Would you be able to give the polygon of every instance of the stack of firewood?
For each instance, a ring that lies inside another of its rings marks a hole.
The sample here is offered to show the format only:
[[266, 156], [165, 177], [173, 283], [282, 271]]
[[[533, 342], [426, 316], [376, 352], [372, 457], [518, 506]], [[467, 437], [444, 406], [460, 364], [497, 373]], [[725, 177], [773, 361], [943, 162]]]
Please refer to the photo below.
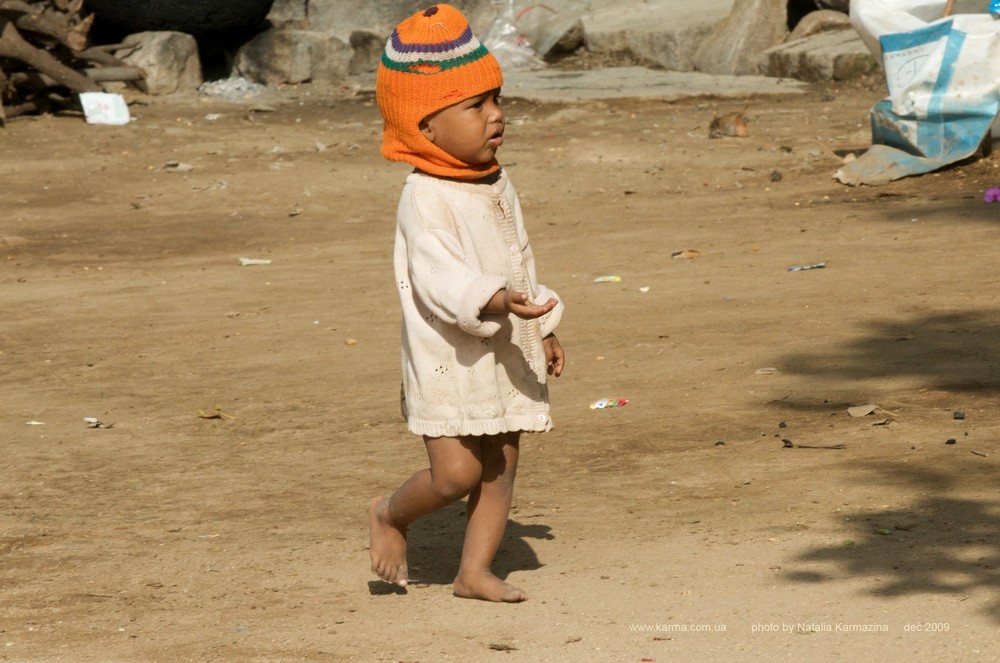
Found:
[[102, 82], [127, 81], [140, 86], [145, 74], [141, 69], [127, 65], [112, 54], [123, 46], [119, 45], [92, 45], [88, 36], [95, 14], [84, 15], [83, 0], [0, 0], [0, 127], [6, 119], [19, 115], [47, 112], [64, 109], [79, 109], [79, 92], [103, 92]]

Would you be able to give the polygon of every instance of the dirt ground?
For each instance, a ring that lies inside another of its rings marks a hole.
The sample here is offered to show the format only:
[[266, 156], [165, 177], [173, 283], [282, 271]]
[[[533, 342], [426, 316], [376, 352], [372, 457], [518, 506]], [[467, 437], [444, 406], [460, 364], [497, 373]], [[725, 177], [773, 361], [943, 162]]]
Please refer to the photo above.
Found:
[[[0, 514], [0, 660], [23, 663], [431, 661], [717, 661], [996, 660], [1000, 617], [1000, 328], [997, 213], [981, 196], [1000, 181], [996, 156], [877, 188], [847, 188], [832, 180], [842, 154], [869, 145], [868, 110], [883, 94], [880, 80], [818, 86], [805, 94], [743, 100], [635, 101], [544, 106], [507, 98], [509, 129], [500, 157], [521, 193], [542, 281], [560, 293], [569, 310], [558, 332], [569, 357], [566, 373], [552, 385], [554, 432], [525, 437], [513, 512], [495, 569], [531, 596], [523, 605], [495, 605], [451, 596], [463, 529], [461, 504], [421, 521], [410, 530], [411, 587], [401, 593], [374, 581], [369, 569], [366, 505], [427, 462], [420, 439], [407, 433], [399, 412], [398, 306], [391, 270], [395, 204], [408, 167], [381, 160], [379, 116], [370, 96], [304, 86], [243, 103], [189, 97], [138, 99], [127, 127], [89, 126], [73, 115], [16, 120], [0, 131]], [[747, 107], [748, 138], [707, 139], [713, 116]], [[629, 399], [621, 409], [590, 409], [601, 398]], [[700, 258], [671, 258], [692, 248]]]

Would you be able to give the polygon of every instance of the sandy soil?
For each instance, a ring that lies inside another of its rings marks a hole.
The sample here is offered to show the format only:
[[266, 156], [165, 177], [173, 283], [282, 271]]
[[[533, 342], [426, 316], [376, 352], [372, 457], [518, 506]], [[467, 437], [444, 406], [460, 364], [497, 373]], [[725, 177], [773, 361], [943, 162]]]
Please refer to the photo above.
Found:
[[[996, 157], [878, 188], [848, 189], [831, 179], [843, 153], [869, 144], [868, 108], [882, 96], [880, 81], [818, 87], [804, 95], [748, 100], [749, 138], [707, 139], [713, 116], [743, 109], [745, 101], [628, 102], [544, 107], [508, 98], [509, 130], [501, 158], [522, 194], [542, 281], [559, 292], [570, 308], [559, 332], [570, 363], [552, 389], [555, 431], [525, 438], [514, 509], [495, 570], [531, 595], [523, 605], [495, 605], [451, 596], [462, 533], [461, 504], [419, 522], [410, 533], [412, 586], [402, 593], [374, 581], [368, 568], [366, 504], [426, 463], [421, 442], [406, 432], [398, 410], [398, 309], [390, 266], [394, 210], [406, 167], [380, 160], [378, 114], [370, 97], [304, 87], [280, 91], [269, 109], [187, 97], [143, 100], [128, 127], [94, 127], [73, 116], [18, 120], [0, 131], [0, 307], [0, 660], [17, 662], [684, 661], [984, 660], [997, 658], [1000, 615], [1000, 443], [1000, 306], [997, 301], [997, 207], [982, 202], [983, 190], [1000, 182]], [[589, 409], [600, 398], [627, 398], [625, 408]], [[849, 407], [878, 406], [867, 416], [850, 416]], [[823, 261], [825, 269], [787, 271]], [[692, 248], [700, 258], [671, 258]], [[243, 267], [239, 258], [272, 261]]]

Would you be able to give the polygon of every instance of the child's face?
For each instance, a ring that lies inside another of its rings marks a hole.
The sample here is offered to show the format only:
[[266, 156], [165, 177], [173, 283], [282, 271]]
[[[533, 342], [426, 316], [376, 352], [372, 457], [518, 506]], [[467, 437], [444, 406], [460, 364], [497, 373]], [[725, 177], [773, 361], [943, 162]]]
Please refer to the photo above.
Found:
[[501, 90], [495, 89], [445, 108], [427, 117], [420, 125], [421, 133], [432, 143], [463, 162], [470, 164], [484, 164], [492, 162], [498, 148], [502, 145], [505, 122], [504, 115], [499, 102]]

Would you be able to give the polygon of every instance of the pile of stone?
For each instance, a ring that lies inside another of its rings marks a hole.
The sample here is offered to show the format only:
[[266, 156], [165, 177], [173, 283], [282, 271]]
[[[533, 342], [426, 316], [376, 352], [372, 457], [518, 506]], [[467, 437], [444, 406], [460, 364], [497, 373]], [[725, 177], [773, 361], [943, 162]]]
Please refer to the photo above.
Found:
[[[728, 75], [760, 75], [809, 81], [846, 79], [878, 69], [878, 65], [848, 21], [849, 0], [640, 0], [623, 0], [615, 3], [554, 0], [536, 4], [525, 0], [448, 0], [468, 16], [475, 32], [485, 39], [505, 4], [512, 1], [518, 17], [545, 12], [571, 13], [576, 20], [559, 22], [566, 33], [550, 40], [548, 49], [538, 55], [546, 65], [557, 65], [569, 57], [581, 55], [595, 62], [646, 66], [663, 70]], [[337, 85], [370, 83], [386, 40], [395, 23], [428, 4], [430, 0], [274, 0], [263, 27], [232, 47], [226, 58], [229, 68], [224, 76], [272, 87], [310, 82]], [[134, 49], [121, 57], [147, 71], [147, 88], [152, 95], [199, 88], [203, 79], [196, 40], [184, 32], [159, 30], [130, 35], [126, 41]]]
[[[876, 70], [879, 66], [849, 22], [849, 0], [622, 0], [615, 2], [586, 2], [579, 0], [548, 0], [543, 4], [522, 0], [448, 0], [468, 15], [477, 35], [487, 35], [502, 8], [511, 1], [518, 17], [543, 11], [576, 12], [580, 21], [566, 24], [566, 40], [552, 40], [556, 51], [538, 54], [551, 65], [577, 50], [599, 62], [645, 66], [672, 71], [730, 75], [760, 75], [809, 81], [848, 79]], [[276, 0], [268, 17], [271, 28], [259, 34], [237, 54], [233, 64], [237, 73], [263, 84], [299, 83], [308, 80], [340, 80], [373, 72], [384, 41], [397, 21], [428, 3], [424, 0]]]
[[[87, 0], [88, 9], [121, 32], [113, 44], [88, 47], [88, 31], [95, 15], [80, 12], [84, 0], [0, 0], [0, 90], [8, 115], [45, 110], [53, 104], [72, 104], [73, 93], [109, 88], [108, 81], [126, 81], [156, 95], [201, 89], [206, 80], [230, 79], [269, 87], [309, 82], [337, 85], [365, 85], [372, 79], [386, 39], [397, 22], [428, 4], [429, 0], [215, 0], [211, 3], [194, 3], [187, 0]], [[467, 15], [477, 35], [487, 35], [506, 5], [520, 18], [529, 11], [570, 15], [575, 20], [558, 22], [565, 34], [551, 35], [551, 49], [537, 54], [541, 66], [556, 65], [560, 58], [583, 56], [593, 61], [717, 75], [756, 75], [812, 81], [851, 78], [879, 67], [848, 21], [849, 0], [621, 0], [613, 3], [567, 0], [532, 3], [525, 0], [448, 0]], [[225, 63], [225, 72], [208, 71], [201, 60], [218, 45], [216, 57]], [[224, 15], [220, 7], [229, 7], [224, 26], [205, 27], [207, 17]], [[227, 29], [242, 19], [241, 32]], [[225, 39], [224, 28], [241, 39]]]
[[759, 75], [813, 82], [823, 80], [845, 80], [876, 70], [879, 66], [849, 22], [849, 0], [702, 0], [696, 3], [655, 0], [636, 2], [626, 1], [603, 4], [584, 16], [587, 49], [597, 53], [617, 53], [635, 58], [639, 63], [671, 71], [696, 72], [717, 75]]

